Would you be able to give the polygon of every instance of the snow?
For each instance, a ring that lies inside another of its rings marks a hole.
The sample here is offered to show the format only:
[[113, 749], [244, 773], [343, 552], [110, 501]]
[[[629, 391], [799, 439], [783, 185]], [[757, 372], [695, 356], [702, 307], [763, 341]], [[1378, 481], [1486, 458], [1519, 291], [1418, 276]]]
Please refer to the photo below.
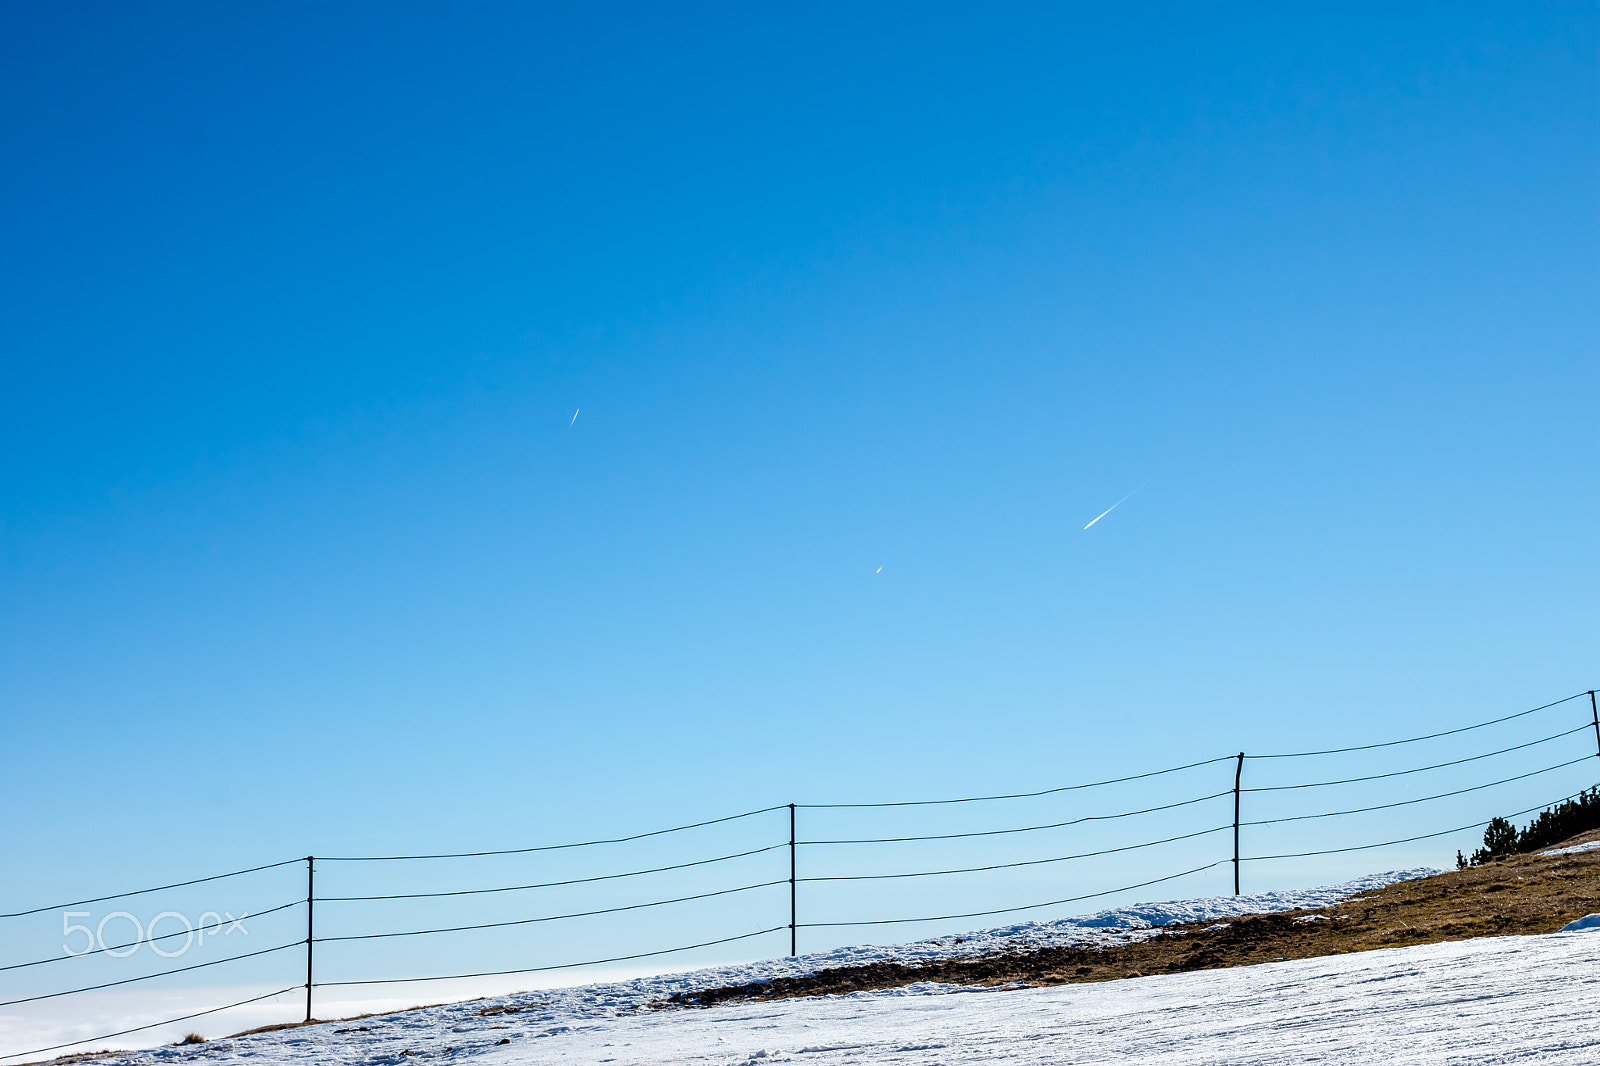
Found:
[[1575, 932], [1600, 929], [1600, 914], [1592, 913], [1561, 927], [1560, 933]]
[[1592, 841], [1587, 843], [1564, 848], [1543, 851], [1538, 854], [1543, 857], [1550, 857], [1584, 852], [1600, 848], [1600, 841]]
[[1600, 1034], [1588, 1019], [1600, 1000], [1592, 943], [1582, 938], [1556, 936], [1487, 939], [1128, 981], [1005, 992], [958, 991], [899, 998], [865, 994], [619, 1018], [610, 1023], [557, 1033], [534, 1032], [483, 1056], [487, 1063], [561, 1066], [585, 1062], [738, 1064], [801, 1063], [811, 1066], [1014, 1063], [1035, 1064], [1157, 1062], [1174, 1066], [1257, 1066], [1324, 1063], [1351, 1066], [1485, 1062], [1595, 1063], [1600, 1057]]
[[972, 1066], [1000, 1061], [1022, 1066], [1147, 1062], [1176, 1066], [1286, 1066], [1291, 1063], [1357, 1066], [1536, 1062], [1550, 1066], [1586, 1066], [1600, 1060], [1600, 1032], [1590, 1020], [1600, 1001], [1594, 938], [1552, 935], [1490, 938], [1096, 984], [1013, 990], [974, 990], [928, 984], [902, 990], [668, 1011], [602, 1010], [579, 1019], [557, 1002], [509, 1016], [479, 1018], [474, 1005], [363, 1021], [372, 1032], [334, 1035], [335, 1026], [322, 1026], [110, 1060], [116, 1062], [163, 1063], [204, 1059], [220, 1063], [392, 1066], [438, 1058], [492, 1066], [565, 1066], [578, 1063], [836, 1066]]
[[1600, 1006], [1600, 941], [1588, 936], [1500, 937], [1086, 985], [996, 989], [923, 982], [891, 991], [693, 1008], [664, 1008], [659, 1001], [676, 992], [889, 957], [909, 961], [1044, 943], [1110, 943], [1160, 934], [1159, 923], [1331, 904], [1425, 871], [1404, 871], [1313, 890], [1143, 905], [1053, 922], [1016, 925], [912, 944], [846, 948], [804, 957], [507, 996], [366, 1019], [111, 1056], [105, 1066], [203, 1062], [234, 1066], [385, 1066], [437, 1058], [493, 1066], [534, 1066], [603, 1062], [619, 1064], [702, 1063], [708, 1066], [914, 1064], [1161, 1062], [1170, 1066], [1501, 1062], [1592, 1063], [1600, 1060], [1600, 1031], [1587, 1021]]

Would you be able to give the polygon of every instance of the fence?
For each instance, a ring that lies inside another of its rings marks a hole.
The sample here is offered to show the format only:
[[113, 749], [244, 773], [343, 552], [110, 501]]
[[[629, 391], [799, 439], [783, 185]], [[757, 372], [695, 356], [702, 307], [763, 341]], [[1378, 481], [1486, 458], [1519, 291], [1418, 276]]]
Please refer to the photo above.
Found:
[[[303, 931], [270, 946], [132, 976], [0, 999], [0, 1010], [56, 1000], [265, 957], [303, 954], [305, 979], [254, 997], [154, 1023], [3, 1056], [7, 1060], [120, 1037], [287, 996], [304, 994], [304, 1019], [312, 1020], [314, 990], [528, 975], [655, 959], [786, 935], [789, 954], [797, 955], [802, 931], [924, 925], [1042, 912], [1226, 870], [1238, 894], [1246, 865], [1356, 853], [1439, 838], [1482, 828], [1492, 816], [1521, 817], [1573, 797], [1572, 791], [1516, 812], [1482, 806], [1483, 818], [1461, 825], [1335, 847], [1243, 853], [1242, 832], [1381, 815], [1544, 777], [1600, 757], [1600, 707], [1590, 690], [1521, 712], [1424, 736], [1315, 751], [1261, 754], [1233, 753], [1139, 774], [1030, 792], [895, 802], [775, 805], [664, 829], [557, 845], [454, 853], [323, 856], [290, 859], [175, 883], [0, 914], [5, 922], [61, 911], [64, 954], [0, 965], [0, 975], [48, 975], [94, 953], [122, 959], [146, 945], [163, 960], [181, 957], [192, 944], [232, 934], [222, 920], [303, 919]], [[764, 909], [776, 919], [742, 930], [709, 929], [694, 941], [576, 961], [430, 975], [317, 979], [318, 951], [511, 929], [526, 930], [589, 918], [608, 919], [711, 903], [722, 920], [734, 899], [754, 915]], [[877, 902], [870, 889], [898, 904], [905, 885], [1004, 871], [1057, 871], [1063, 864], [1085, 861], [1156, 854], [1174, 854], [1173, 865], [1131, 882], [1071, 895], [972, 907], [972, 890], [951, 889], [936, 897], [970, 902], [931, 914], [831, 914], [826, 907]], [[372, 917], [393, 904], [480, 906], [558, 889], [581, 901], [631, 885], [708, 874], [732, 878], [700, 891], [486, 921], [351, 931], [349, 911]], [[176, 911], [165, 911], [145, 925], [126, 910], [110, 913], [95, 927], [69, 924], [83, 907], [296, 868], [304, 870], [304, 893], [243, 916], [206, 912], [197, 925]], [[1464, 743], [1470, 734], [1566, 707], [1586, 697], [1590, 714], [1579, 723], [1532, 739], [1436, 761], [1351, 776], [1276, 780], [1271, 769], [1434, 742]], [[630, 846], [668, 848], [663, 861], [623, 870], [471, 887], [449, 882], [417, 891], [386, 891], [385, 869], [536, 857], [547, 863]], [[1298, 808], [1328, 790], [1352, 785], [1367, 793], [1380, 782], [1409, 784], [1445, 770], [1471, 767], [1564, 740], [1583, 745], [1582, 753], [1527, 770], [1424, 795], [1329, 810]], [[1209, 772], [1225, 786], [1138, 807], [994, 826], [960, 813], [1030, 803], [1052, 807], [1105, 789], [1171, 787]], [[1146, 839], [1026, 858], [979, 854], [980, 849], [1065, 830], [1109, 827], [1155, 815], [1168, 825]], [[713, 830], [755, 834], [730, 851], [674, 858], [675, 842]], [[963, 864], [925, 868], [917, 863], [951, 845], [976, 856]], [[357, 887], [318, 895], [316, 879], [332, 870]], [[935, 818], [937, 832], [907, 832], [891, 824], [911, 816]], [[114, 919], [131, 923], [135, 936], [107, 946], [106, 927]], [[764, 873], [738, 879], [720, 872], [764, 865]], [[869, 894], [829, 899], [846, 885]], [[1271, 817], [1247, 817], [1269, 800]], [[162, 922], [183, 926], [158, 934]]]

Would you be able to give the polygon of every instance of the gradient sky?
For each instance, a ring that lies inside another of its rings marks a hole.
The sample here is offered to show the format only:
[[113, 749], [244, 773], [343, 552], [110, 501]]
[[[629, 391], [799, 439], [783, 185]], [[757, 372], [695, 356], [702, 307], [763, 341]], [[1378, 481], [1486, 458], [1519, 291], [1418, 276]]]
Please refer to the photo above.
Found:
[[[1592, 4], [1423, 5], [1311, 10], [972, 6], [228, 5], [7, 3], [0, 14], [0, 800], [5, 902], [20, 906], [304, 854], [517, 846], [632, 830], [777, 803], [893, 799], [1036, 788], [1233, 752], [1311, 748], [1427, 732], [1531, 707], [1596, 685], [1596, 394], [1600, 21]], [[1592, 769], [1503, 799], [1533, 803], [1595, 779]], [[1300, 882], [1351, 871], [1341, 865], [1260, 875]], [[1400, 858], [1439, 861], [1470, 834]]]

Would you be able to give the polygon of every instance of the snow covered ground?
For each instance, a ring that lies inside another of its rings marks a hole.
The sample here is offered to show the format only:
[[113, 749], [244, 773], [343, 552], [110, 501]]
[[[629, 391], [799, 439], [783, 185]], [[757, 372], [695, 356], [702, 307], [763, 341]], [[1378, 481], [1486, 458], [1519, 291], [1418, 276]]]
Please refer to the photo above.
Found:
[[1600, 841], [1592, 841], [1586, 843], [1564, 848], [1543, 851], [1538, 854], [1544, 857], [1558, 856], [1584, 852], [1600, 848]]
[[189, 1062], [381, 1066], [432, 1059], [478, 1064], [695, 1063], [735, 1066], [788, 1062], [817, 1066], [855, 1064], [1160, 1062], [1170, 1064], [1600, 1062], [1600, 1029], [1591, 1022], [1600, 1002], [1600, 933], [1589, 931], [1537, 937], [1494, 938], [1187, 974], [1041, 989], [981, 990], [926, 984], [901, 990], [694, 1009], [652, 1010], [646, 1005], [672, 992], [869, 957], [910, 959], [965, 949], [992, 937], [1121, 939], [1148, 935], [1151, 920], [1180, 920], [1323, 904], [1399, 878], [1393, 874], [1320, 890], [1304, 902], [1227, 897], [1121, 910], [943, 941], [658, 977], [617, 984], [542, 991], [376, 1018], [118, 1056], [103, 1062], [122, 1064]]

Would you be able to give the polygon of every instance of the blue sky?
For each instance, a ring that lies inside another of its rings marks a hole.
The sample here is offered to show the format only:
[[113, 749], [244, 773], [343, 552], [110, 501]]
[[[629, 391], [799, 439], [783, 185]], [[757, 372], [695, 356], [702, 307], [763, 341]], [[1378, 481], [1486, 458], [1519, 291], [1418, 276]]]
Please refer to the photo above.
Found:
[[[1597, 20], [1590, 4], [1378, 7], [1331, 12], [916, 5], [753, 7], [9, 4], [0, 13], [0, 446], [0, 794], [7, 900], [17, 906], [302, 854], [516, 846], [654, 826], [766, 805], [1030, 789], [1238, 751], [1313, 748], [1427, 732], [1527, 708], [1595, 685]], [[1488, 803], [1510, 811], [1593, 781], [1582, 768]], [[1260, 872], [1296, 884], [1371, 867], [1366, 859]], [[1438, 862], [1475, 833], [1380, 860]], [[1145, 487], [1088, 531], [1083, 525], [1141, 483]], [[1487, 817], [1466, 801], [1437, 817]]]

